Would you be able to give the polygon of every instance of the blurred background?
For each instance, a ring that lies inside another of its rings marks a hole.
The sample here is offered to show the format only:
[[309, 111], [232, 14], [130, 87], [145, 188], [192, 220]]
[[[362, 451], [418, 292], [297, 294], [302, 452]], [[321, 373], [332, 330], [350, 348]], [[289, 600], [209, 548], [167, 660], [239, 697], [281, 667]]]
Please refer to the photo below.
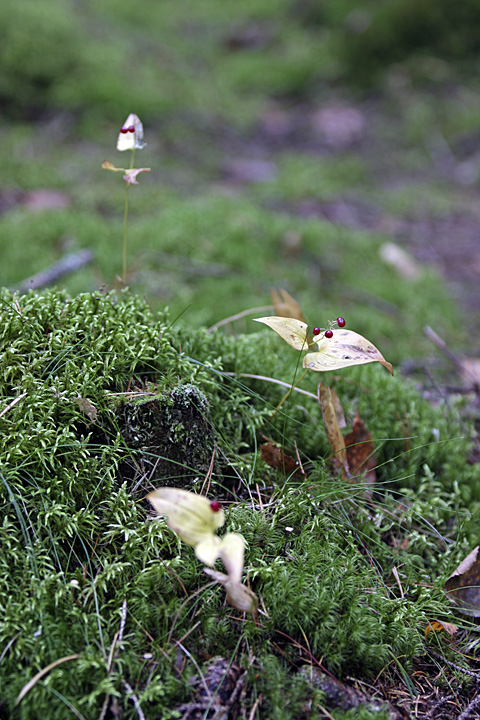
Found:
[[[116, 135], [130, 112], [142, 119], [147, 147], [135, 154], [136, 167], [151, 167], [129, 191], [128, 285], [157, 308], [169, 307], [172, 319], [207, 327], [249, 309], [269, 306], [271, 289], [284, 288], [297, 298], [309, 322], [321, 326], [341, 313], [350, 327], [370, 337], [394, 363], [424, 355], [433, 348], [421, 329], [428, 324], [458, 347], [474, 352], [480, 305], [480, 243], [479, 239], [480, 121], [479, 84], [480, 4], [464, 0], [235, 0], [18, 0], [0, 4], [0, 285], [21, 291], [44, 287], [48, 278], [32, 277], [48, 269], [56, 285], [72, 293], [121, 287], [123, 221], [125, 186], [121, 176], [101, 169], [103, 159], [121, 167], [130, 160], [116, 150]], [[229, 332], [255, 332], [254, 311], [229, 325]], [[66, 260], [73, 268], [67, 273], [55, 264]]]

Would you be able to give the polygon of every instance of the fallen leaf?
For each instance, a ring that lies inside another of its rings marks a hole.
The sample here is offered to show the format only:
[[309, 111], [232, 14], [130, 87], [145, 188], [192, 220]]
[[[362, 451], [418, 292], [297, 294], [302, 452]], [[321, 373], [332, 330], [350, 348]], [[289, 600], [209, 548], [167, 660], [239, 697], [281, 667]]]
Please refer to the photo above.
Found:
[[151, 168], [133, 168], [128, 170], [122, 178], [129, 184], [139, 184], [136, 179], [138, 174], [142, 172], [150, 172]]
[[303, 367], [316, 371], [325, 371], [336, 370], [351, 366], [365, 364], [372, 362], [379, 362], [393, 375], [392, 365], [386, 361], [378, 349], [364, 337], [350, 330], [338, 329], [333, 331], [333, 337], [327, 338], [322, 334], [316, 341], [318, 352], [307, 353], [303, 361]]
[[77, 396], [74, 400], [78, 406], [81, 411], [89, 418], [92, 423], [96, 423], [98, 413], [97, 409], [88, 399]]
[[282, 448], [271, 442], [262, 443], [261, 450], [261, 457], [264, 462], [274, 469], [285, 473], [287, 477], [294, 475], [300, 476], [302, 473], [297, 461], [292, 457], [283, 452]]
[[398, 274], [407, 280], [415, 280], [419, 278], [422, 273], [416, 260], [400, 246], [392, 242], [386, 242], [380, 247], [379, 252], [381, 260], [395, 269]]
[[321, 408], [328, 441], [332, 451], [335, 464], [341, 468], [343, 476], [348, 478], [349, 472], [345, 443], [338, 421], [335, 406], [336, 402], [332, 399], [332, 393], [339, 403], [338, 398], [332, 389], [320, 383], [318, 387], [318, 397]]
[[458, 630], [458, 626], [453, 624], [434, 620], [436, 621], [430, 621], [425, 630], [425, 637], [427, 638], [428, 634], [433, 631], [440, 631], [444, 630], [446, 632], [452, 637]]
[[480, 561], [479, 550], [480, 546], [477, 546], [460, 564], [448, 579], [445, 584], [445, 589], [448, 594], [456, 603], [460, 611], [471, 616], [480, 617]]
[[352, 475], [360, 475], [364, 474], [365, 480], [369, 485], [373, 485], [376, 480], [376, 475], [375, 468], [377, 464], [377, 460], [374, 451], [374, 447], [371, 436], [363, 421], [360, 417], [357, 411], [353, 424], [351, 432], [346, 435], [344, 439], [346, 448], [346, 452], [349, 469]]
[[293, 318], [303, 322], [305, 321], [300, 305], [286, 290], [280, 289], [280, 295], [274, 288], [271, 292], [272, 300], [277, 317], [278, 316], [289, 318]]

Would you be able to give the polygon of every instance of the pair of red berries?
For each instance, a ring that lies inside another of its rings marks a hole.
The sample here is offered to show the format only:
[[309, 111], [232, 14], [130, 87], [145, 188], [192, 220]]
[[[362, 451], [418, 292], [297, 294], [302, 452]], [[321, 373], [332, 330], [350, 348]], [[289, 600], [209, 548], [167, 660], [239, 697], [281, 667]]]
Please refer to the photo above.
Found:
[[123, 134], [129, 133], [127, 132], [133, 133], [135, 132], [135, 128], [134, 125], [131, 125], [127, 127], [122, 127], [119, 131]]
[[[342, 317], [338, 317], [336, 320], [336, 324], [341, 328], [345, 327], [346, 323], [345, 319]], [[327, 329], [326, 331], [325, 329], [324, 335], [327, 339], [333, 337], [333, 332], [331, 329]], [[321, 329], [317, 327], [315, 327], [312, 332], [315, 337], [321, 333]]]

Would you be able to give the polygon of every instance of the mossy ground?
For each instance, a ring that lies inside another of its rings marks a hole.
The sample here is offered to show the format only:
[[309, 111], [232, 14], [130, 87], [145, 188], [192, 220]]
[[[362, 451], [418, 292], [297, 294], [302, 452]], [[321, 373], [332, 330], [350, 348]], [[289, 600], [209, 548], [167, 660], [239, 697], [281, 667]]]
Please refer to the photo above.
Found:
[[[461, 638], [452, 645], [438, 634], [423, 638], [427, 619], [453, 619], [442, 589], [446, 576], [477, 542], [479, 467], [468, 463], [470, 427], [461, 421], [463, 400], [432, 407], [397, 374], [392, 380], [380, 366], [349, 369], [328, 379], [341, 398], [350, 423], [357, 409], [373, 436], [378, 463], [374, 497], [333, 477], [319, 408], [314, 398], [295, 393], [272, 420], [285, 389], [247, 373], [291, 383], [298, 375], [297, 354], [246, 315], [214, 333], [205, 328], [247, 309], [269, 304], [271, 288], [286, 288], [300, 301], [309, 323], [321, 325], [341, 313], [350, 327], [370, 338], [394, 364], [421, 364], [431, 347], [422, 330], [428, 323], [460, 353], [476, 354], [479, 298], [465, 292], [465, 278], [478, 290], [475, 272], [478, 181], [478, 58], [470, 41], [479, 11], [468, 1], [437, 3], [434, 36], [417, 31], [431, 19], [431, 3], [410, 0], [320, 3], [310, 0], [239, 0], [233, 5], [217, 0], [133, 4], [123, 0], [58, 5], [54, 0], [22, 0], [0, 7], [1, 120], [0, 285], [12, 288], [72, 250], [91, 248], [93, 263], [59, 282], [67, 290], [19, 297], [4, 291], [1, 300], [0, 461], [2, 496], [0, 595], [0, 718], [99, 718], [108, 693], [111, 717], [139, 717], [130, 687], [148, 720], [168, 717], [192, 692], [187, 680], [219, 653], [248, 670], [241, 700], [245, 717], [272, 718], [324, 717], [321, 698], [296, 670], [314, 658], [341, 679], [353, 675], [415, 692], [409, 673], [427, 668], [438, 687], [455, 696], [461, 675], [443, 676], [431, 648], [459, 662], [457, 650], [475, 653], [467, 639], [473, 625], [457, 616]], [[245, 534], [247, 577], [262, 601], [259, 625], [224, 606], [224, 590], [209, 583], [193, 553], [151, 516], [143, 496], [156, 484], [183, 484], [199, 493], [211, 466], [211, 492], [226, 504], [229, 528]], [[148, 146], [135, 158], [153, 169], [130, 193], [127, 293], [107, 292], [120, 286], [124, 181], [99, 169], [104, 157], [122, 165], [114, 148], [119, 126], [130, 111], [142, 116]], [[366, 125], [354, 141], [331, 145], [318, 128], [318, 111], [325, 105], [358, 110]], [[309, 480], [287, 477], [262, 463], [259, 447], [265, 435], [299, 454]], [[422, 259], [420, 278], [409, 281], [381, 260], [380, 247], [392, 238]], [[15, 696], [38, 669], [77, 652], [79, 657], [51, 669], [14, 709]], [[59, 191], [62, 208], [34, 210], [30, 192]], [[473, 227], [474, 238], [460, 263], [454, 251]], [[318, 377], [310, 375], [301, 386], [315, 396]], [[329, 708], [336, 720], [352, 714]], [[356, 717], [372, 717], [365, 707]]]
[[[294, 377], [298, 355], [267, 331], [241, 337], [191, 328], [152, 312], [143, 300], [129, 292], [70, 296], [56, 291], [20, 297], [2, 294], [2, 410], [19, 398], [0, 418], [2, 499], [1, 618], [2, 717], [17, 718], [98, 718], [107, 693], [127, 717], [137, 717], [128, 683], [147, 718], [166, 718], [189, 697], [187, 679], [218, 654], [249, 669], [242, 704], [250, 710], [261, 695], [257, 717], [295, 718], [313, 692], [294, 672], [312, 656], [340, 679], [353, 675], [371, 680], [397, 662], [407, 673], [414, 658], [429, 657], [424, 632], [429, 619], [452, 620], [452, 609], [442, 590], [445, 578], [474, 543], [480, 488], [478, 468], [467, 463], [469, 440], [453, 409], [433, 408], [399, 378], [391, 378], [380, 366], [346, 370], [331, 380], [351, 421], [356, 408], [372, 433], [378, 462], [375, 494], [368, 500], [361, 483], [352, 485], [332, 476], [318, 403], [307, 396], [294, 396], [272, 420], [272, 411], [284, 392], [275, 383], [241, 377], [241, 373], [269, 376], [290, 383]], [[161, 481], [201, 491], [208, 454], [216, 457], [209, 493], [225, 502], [228, 529], [243, 533], [247, 543], [246, 566], [248, 581], [262, 601], [258, 624], [226, 606], [222, 589], [209, 583], [191, 549], [181, 544], [163, 521], [154, 521], [143, 496], [158, 483], [153, 467], [175, 457], [174, 470]], [[261, 462], [258, 447], [264, 434], [292, 449], [296, 443], [309, 479], [286, 477]], [[37, 671], [70, 654], [79, 656], [58, 666], [39, 680], [16, 708], [15, 697]], [[78, 397], [88, 400], [98, 411], [94, 422], [78, 406]], [[301, 387], [314, 392], [318, 377], [308, 376]], [[449, 645], [435, 637], [433, 646], [449, 656]], [[151, 405], [144, 424], [135, 408]], [[151, 431], [156, 413], [160, 421], [147, 440], [138, 434]], [[124, 612], [125, 620], [121, 643], [116, 641]], [[170, 433], [161, 421], [171, 412]], [[460, 620], [467, 633], [471, 623]], [[178, 461], [179, 448], [187, 457]]]

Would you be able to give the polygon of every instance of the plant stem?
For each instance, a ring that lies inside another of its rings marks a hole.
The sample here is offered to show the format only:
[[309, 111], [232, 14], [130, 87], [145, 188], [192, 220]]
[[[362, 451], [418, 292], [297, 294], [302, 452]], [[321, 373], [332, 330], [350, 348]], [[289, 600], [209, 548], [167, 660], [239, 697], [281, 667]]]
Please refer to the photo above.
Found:
[[289, 389], [287, 392], [278, 404], [275, 409], [274, 413], [272, 414], [272, 418], [274, 417], [283, 404], [288, 398], [291, 393], [301, 381], [307, 374], [308, 372], [308, 368], [299, 378]]
[[[123, 285], [126, 286], [127, 268], [127, 235], [128, 213], [128, 195], [129, 191], [130, 183], [126, 183], [125, 203], [124, 208], [124, 217], [123, 240], [123, 274], [122, 272]], [[131, 153], [130, 169], [132, 169], [134, 164], [135, 148], [134, 148]]]

